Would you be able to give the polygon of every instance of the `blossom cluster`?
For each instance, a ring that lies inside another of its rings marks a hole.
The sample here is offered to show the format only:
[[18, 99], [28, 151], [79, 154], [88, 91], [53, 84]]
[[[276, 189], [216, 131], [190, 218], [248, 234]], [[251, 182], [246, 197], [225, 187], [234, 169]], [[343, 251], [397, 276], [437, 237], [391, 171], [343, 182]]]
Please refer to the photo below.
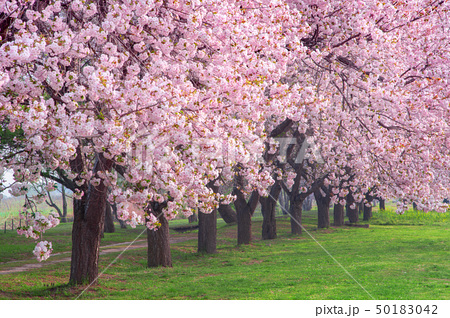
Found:
[[24, 214], [21, 214], [21, 217], [25, 219], [26, 223], [30, 224], [22, 226], [17, 229], [17, 233], [26, 237], [30, 237], [36, 240], [39, 239], [42, 234], [49, 229], [55, 227], [60, 223], [60, 219], [56, 213], [52, 212], [47, 216], [45, 216], [39, 212], [35, 212], [29, 213], [25, 212]]
[[33, 249], [33, 253], [36, 257], [39, 262], [48, 259], [53, 250], [52, 245], [52, 243], [47, 241], [42, 241], [38, 242], [34, 250]]

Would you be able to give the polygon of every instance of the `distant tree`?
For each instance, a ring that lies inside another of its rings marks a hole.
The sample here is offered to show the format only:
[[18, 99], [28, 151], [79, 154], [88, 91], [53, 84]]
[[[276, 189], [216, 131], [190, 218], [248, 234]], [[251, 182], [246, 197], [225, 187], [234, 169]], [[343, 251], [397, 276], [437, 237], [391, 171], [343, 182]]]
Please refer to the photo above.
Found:
[[385, 199], [383, 198], [379, 198], [379, 209], [381, 210], [385, 210]]
[[194, 223], [198, 221], [198, 215], [194, 213], [195, 214], [190, 215], [188, 218], [188, 222], [190, 223]]
[[111, 205], [109, 202], [107, 202], [105, 210], [105, 217], [103, 233], [113, 233], [115, 232], [115, 228], [113, 215]]
[[50, 191], [46, 191], [47, 197], [47, 199], [45, 199], [46, 204], [48, 205], [56, 210], [59, 216], [62, 223], [66, 223], [67, 221], [67, 200], [65, 192], [65, 188], [62, 184], [61, 187], [61, 196], [62, 204], [61, 208], [53, 201], [52, 196]]

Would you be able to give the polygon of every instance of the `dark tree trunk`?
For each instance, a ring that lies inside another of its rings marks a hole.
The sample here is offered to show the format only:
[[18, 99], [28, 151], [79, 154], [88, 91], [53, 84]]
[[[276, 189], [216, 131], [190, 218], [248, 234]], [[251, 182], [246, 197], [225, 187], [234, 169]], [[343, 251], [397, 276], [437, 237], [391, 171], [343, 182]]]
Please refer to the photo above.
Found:
[[[45, 203], [49, 206], [55, 209], [58, 214], [59, 218], [62, 223], [66, 223], [67, 222], [66, 218], [64, 214], [64, 209], [62, 212], [58, 205], [54, 202], [51, 195], [49, 191], [46, 191], [48, 200], [45, 200]], [[67, 214], [67, 207], [65, 211]]]
[[[219, 204], [218, 211], [219, 214], [222, 218], [227, 224], [233, 224], [237, 222], [237, 215], [233, 208], [228, 204]], [[214, 183], [210, 183], [211, 188], [212, 188], [215, 193], [220, 193], [220, 188], [219, 186], [215, 186]]]
[[[199, 210], [198, 219], [199, 223], [198, 236], [198, 252], [210, 253], [211, 254], [216, 253], [216, 246], [217, 224], [217, 210], [215, 209], [210, 213], [203, 213]], [[218, 193], [219, 187], [215, 185], [215, 181], [211, 181], [208, 185], [215, 193]]]
[[276, 224], [276, 208], [279, 195], [280, 195], [281, 187], [280, 183], [276, 181], [272, 186], [270, 191], [270, 195], [267, 197], [260, 197], [261, 211], [263, 216], [262, 233], [262, 239], [265, 240], [270, 239], [274, 239], [277, 237]]
[[156, 267], [160, 266], [167, 267], [172, 267], [172, 263], [170, 247], [169, 234], [169, 224], [167, 220], [162, 212], [163, 206], [156, 202], [151, 202], [152, 209], [151, 213], [157, 217], [161, 225], [157, 230], [153, 230], [147, 229], [147, 235], [148, 251], [147, 255], [148, 259], [147, 266], [150, 267]]
[[380, 198], [379, 201], [379, 209], [381, 210], [385, 210], [385, 200]]
[[217, 252], [216, 247], [217, 222], [217, 210], [215, 209], [214, 211], [208, 214], [206, 213], [199, 212], [198, 219], [199, 223], [198, 234], [198, 252], [202, 252], [212, 254]]
[[292, 194], [290, 200], [290, 214], [291, 220], [290, 219], [291, 228], [291, 233], [294, 234], [301, 234], [302, 232], [302, 207], [304, 199], [300, 194]]
[[363, 206], [363, 220], [365, 221], [369, 221], [372, 217], [372, 203], [374, 198], [371, 194], [370, 192], [365, 195], [366, 202], [367, 201]]
[[303, 203], [302, 210], [305, 211], [310, 211], [312, 208], [312, 196], [308, 196], [304, 201]]
[[226, 204], [220, 204], [218, 208], [218, 211], [223, 220], [228, 224], [232, 224], [237, 222], [237, 215], [236, 213], [230, 205]]
[[277, 236], [276, 227], [275, 208], [273, 203], [273, 199], [269, 197], [263, 197], [265, 198], [260, 198], [261, 210], [263, 216], [262, 233], [262, 239], [264, 240], [271, 239], [275, 239]]
[[283, 215], [287, 215], [287, 214], [289, 210], [289, 195], [286, 191], [282, 191], [280, 194], [279, 198], [279, 202], [282, 208], [282, 211]]
[[[95, 264], [98, 257], [96, 244], [91, 245], [89, 241], [86, 241], [86, 232], [88, 232], [84, 215], [85, 213], [86, 201], [85, 197], [80, 200], [73, 198], [73, 213], [74, 217], [72, 229], [72, 245], [71, 266], [69, 284], [87, 284], [95, 279], [97, 275], [97, 272], [89, 272], [89, 265], [93, 263], [94, 265], [93, 269], [97, 268], [97, 264]], [[100, 237], [96, 240], [100, 241]], [[94, 236], [91, 232], [91, 236]]]
[[62, 223], [66, 223], [67, 221], [67, 214], [68, 210], [67, 199], [65, 192], [65, 186], [63, 185], [61, 186], [62, 202], [62, 214], [61, 221]]
[[237, 208], [237, 221], [238, 239], [237, 237], [238, 242], [237, 243], [238, 245], [243, 244], [248, 244], [252, 241], [251, 228], [251, 220], [252, 214], [251, 214], [249, 209], [245, 208], [241, 209]]
[[[102, 181], [97, 187], [90, 185], [83, 188], [86, 192], [81, 200], [73, 199], [74, 218], [72, 234], [72, 249], [71, 266], [69, 284], [87, 284], [94, 283], [98, 276], [98, 267], [99, 251], [101, 236], [104, 220], [107, 197], [107, 188]], [[104, 158], [102, 154], [98, 154], [96, 160], [93, 171], [95, 175], [99, 171], [111, 170], [112, 162]], [[76, 168], [80, 167], [81, 156], [79, 154], [73, 162]]]
[[62, 212], [61, 210], [56, 203], [54, 203], [50, 193], [51, 192], [47, 191], [47, 195], [49, 199], [49, 201], [45, 200], [46, 204], [55, 209], [58, 214], [61, 220], [62, 218]]
[[236, 199], [234, 203], [236, 209], [237, 219], [238, 241], [238, 245], [243, 244], [249, 244], [252, 240], [251, 223], [251, 219], [258, 203], [259, 198], [259, 194], [257, 191], [253, 191], [248, 201], [248, 203], [243, 193], [240, 189], [242, 189], [244, 184], [243, 177], [237, 173], [235, 176], [235, 185], [233, 191], [233, 195], [235, 195]]
[[358, 211], [359, 215], [363, 214], [364, 208], [364, 203], [362, 200], [358, 205]]
[[113, 233], [115, 232], [115, 228], [114, 223], [111, 206], [108, 201], [105, 209], [105, 216], [104, 229], [104, 233]]
[[316, 189], [318, 190], [314, 191], [314, 196], [317, 204], [318, 212], [318, 228], [328, 228], [330, 225], [329, 210], [331, 198], [328, 195], [322, 196], [321, 189]]
[[363, 220], [365, 221], [369, 221], [372, 217], [372, 205], [368, 206], [364, 205], [364, 209]]
[[253, 191], [248, 202], [246, 200], [242, 193], [238, 190], [234, 188], [234, 192], [237, 196], [237, 198], [234, 204], [235, 204], [237, 214], [238, 232], [238, 245], [243, 244], [249, 244], [252, 240], [251, 219], [258, 203], [259, 198], [259, 194], [257, 191]]
[[193, 223], [198, 221], [198, 217], [197, 214], [193, 213], [195, 214], [190, 215], [188, 218], [189, 223]]
[[[348, 219], [350, 223], [356, 223], [359, 221], [358, 204], [357, 205], [352, 194], [350, 192], [347, 196], [346, 210]], [[353, 204], [354, 208], [351, 207]]]
[[345, 222], [344, 206], [340, 204], [335, 204], [334, 207], [334, 226], [343, 226]]

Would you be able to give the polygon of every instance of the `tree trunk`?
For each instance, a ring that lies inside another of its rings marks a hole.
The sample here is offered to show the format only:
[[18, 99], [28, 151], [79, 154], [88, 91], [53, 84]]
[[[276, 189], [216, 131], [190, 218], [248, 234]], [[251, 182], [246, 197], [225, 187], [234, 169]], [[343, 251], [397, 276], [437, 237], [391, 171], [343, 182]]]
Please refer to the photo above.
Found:
[[217, 211], [216, 208], [213, 212], [209, 213], [205, 213], [199, 212], [198, 217], [199, 224], [198, 235], [198, 252], [202, 252], [212, 254], [217, 252], [216, 247], [217, 222]]
[[364, 205], [364, 209], [363, 220], [365, 221], [369, 221], [372, 217], [372, 205], [368, 206]]
[[193, 213], [195, 214], [193, 214], [188, 217], [188, 221], [189, 223], [193, 223], [198, 221], [198, 217], [197, 214]]
[[270, 191], [270, 195], [267, 197], [260, 197], [261, 211], [263, 216], [262, 233], [262, 239], [265, 240], [270, 239], [274, 239], [277, 237], [276, 224], [276, 207], [279, 195], [281, 190], [281, 186], [279, 182], [275, 182], [272, 186]]
[[169, 234], [169, 224], [167, 220], [162, 212], [162, 206], [156, 202], [152, 202], [152, 209], [151, 213], [155, 215], [158, 219], [161, 225], [157, 230], [153, 230], [147, 229], [147, 235], [148, 251], [147, 255], [148, 259], [147, 266], [150, 267], [156, 267], [160, 266], [167, 267], [172, 267], [172, 263], [170, 247]]
[[250, 244], [251, 240], [252, 240], [251, 229], [251, 216], [252, 216], [249, 209], [237, 209], [237, 223], [238, 239], [237, 237], [238, 242], [237, 243], [238, 245], [243, 244]]
[[51, 195], [49, 191], [46, 191], [47, 193], [48, 200], [45, 200], [45, 203], [49, 206], [55, 209], [58, 214], [59, 217], [61, 222], [63, 222], [63, 218], [65, 219], [63, 215], [63, 212], [53, 200]]
[[271, 239], [275, 239], [277, 236], [276, 228], [275, 207], [273, 201], [270, 197], [261, 197], [260, 200], [261, 207], [261, 211], [263, 216], [262, 233], [262, 239], [264, 240]]
[[251, 218], [255, 210], [259, 199], [259, 195], [257, 191], [254, 191], [251, 196], [248, 203], [242, 193], [237, 189], [233, 189], [234, 193], [238, 196], [234, 203], [236, 208], [237, 216], [238, 240], [237, 244], [248, 244], [252, 241]]
[[236, 213], [230, 205], [226, 204], [220, 204], [218, 208], [218, 211], [223, 220], [228, 224], [232, 224], [237, 222], [237, 215]]
[[104, 229], [104, 233], [113, 233], [115, 232], [115, 228], [114, 223], [111, 206], [108, 201], [105, 209], [105, 216]]
[[335, 204], [334, 207], [334, 226], [343, 226], [345, 221], [344, 208], [344, 206], [340, 204]]
[[314, 191], [314, 196], [317, 204], [318, 212], [318, 228], [328, 228], [330, 225], [329, 213], [330, 201], [330, 197], [326, 195], [325, 198], [322, 194], [320, 188], [318, 190]]
[[287, 215], [287, 213], [289, 210], [289, 194], [285, 191], [281, 191], [279, 198], [279, 202], [282, 208], [282, 211], [283, 215]]
[[[83, 188], [87, 191], [81, 200], [73, 199], [74, 220], [72, 234], [72, 249], [71, 266], [69, 284], [90, 284], [95, 282], [98, 276], [98, 270], [99, 250], [102, 230], [104, 221], [107, 195], [107, 188], [102, 181], [98, 186], [89, 185]], [[93, 169], [94, 175], [99, 171], [111, 170], [112, 162], [104, 158], [102, 154], [98, 154]], [[79, 156], [74, 160], [81, 160]], [[76, 162], [77, 168], [80, 163]]]
[[[374, 198], [371, 194], [370, 191], [368, 194], [367, 192], [365, 196], [366, 202], [363, 206], [363, 220], [365, 221], [369, 221], [372, 217], [372, 203]], [[365, 205], [367, 204], [368, 206]]]
[[358, 205], [358, 211], [359, 215], [363, 214], [364, 208], [364, 203], [362, 200]]
[[235, 184], [233, 189], [233, 193], [236, 197], [234, 204], [236, 209], [237, 219], [238, 241], [238, 245], [243, 244], [250, 244], [252, 239], [251, 224], [251, 219], [258, 203], [259, 199], [259, 194], [257, 191], [253, 191], [248, 201], [241, 190], [239, 190], [243, 188], [244, 182], [243, 177], [239, 174], [235, 174]]
[[291, 233], [294, 234], [301, 234], [302, 232], [302, 226], [301, 228], [302, 220], [302, 209], [303, 201], [304, 201], [301, 195], [299, 194], [292, 194], [290, 200], [290, 213], [291, 221], [290, 219], [291, 229]]
[[310, 211], [312, 208], [312, 196], [308, 196], [304, 201], [302, 208], [302, 210], [306, 211]]
[[[358, 204], [357, 205], [352, 194], [350, 192], [347, 196], [347, 201], [346, 208], [347, 216], [349, 220], [350, 223], [356, 223], [359, 221]], [[352, 204], [355, 207], [353, 208], [352, 209]]]
[[67, 214], [68, 210], [67, 199], [65, 192], [65, 186], [63, 185], [61, 186], [62, 200], [62, 214], [61, 221], [62, 223], [66, 223], [67, 221]]
[[380, 198], [379, 203], [379, 209], [381, 210], [385, 210], [385, 200]]

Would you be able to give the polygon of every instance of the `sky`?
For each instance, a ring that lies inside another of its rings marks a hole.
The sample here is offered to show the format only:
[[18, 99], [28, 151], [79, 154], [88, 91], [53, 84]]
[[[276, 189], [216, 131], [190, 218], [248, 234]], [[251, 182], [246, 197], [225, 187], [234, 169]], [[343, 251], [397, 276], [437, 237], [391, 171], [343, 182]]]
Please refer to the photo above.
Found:
[[[14, 181], [13, 176], [13, 174], [11, 170], [7, 170], [3, 175], [2, 177], [4, 178], [1, 178], [5, 181], [4, 186], [8, 186], [9, 185]], [[4, 197], [11, 197], [11, 195], [9, 192], [9, 190], [6, 190], [0, 193], [3, 194]]]

